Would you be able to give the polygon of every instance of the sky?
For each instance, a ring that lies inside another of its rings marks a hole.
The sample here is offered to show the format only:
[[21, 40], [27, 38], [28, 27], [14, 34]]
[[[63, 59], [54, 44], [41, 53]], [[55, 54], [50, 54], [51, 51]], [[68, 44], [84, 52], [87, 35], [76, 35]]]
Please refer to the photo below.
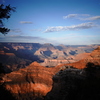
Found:
[[40, 44], [46, 43], [50, 43], [56, 45], [62, 44], [67, 45], [83, 45], [100, 44], [100, 0], [0, 0], [0, 4], [9, 5], [9, 3], [12, 7], [16, 7], [16, 12], [12, 12], [11, 16], [8, 20], [4, 20], [4, 26], [10, 28], [10, 32], [6, 35], [0, 34], [0, 42], [17, 42], [36, 43], [42, 43]]

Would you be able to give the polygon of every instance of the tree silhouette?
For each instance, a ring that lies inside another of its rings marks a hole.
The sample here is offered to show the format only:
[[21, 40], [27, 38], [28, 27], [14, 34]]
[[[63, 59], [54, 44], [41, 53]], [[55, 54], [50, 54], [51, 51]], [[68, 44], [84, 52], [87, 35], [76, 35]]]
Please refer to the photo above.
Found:
[[17, 8], [13, 7], [9, 6], [11, 5], [5, 6], [2, 4], [0, 6], [0, 33], [4, 34], [4, 35], [8, 33], [8, 32], [11, 30], [5, 27], [4, 26], [3, 20], [5, 19], [9, 19], [11, 15], [11, 12], [15, 12], [15, 9]]

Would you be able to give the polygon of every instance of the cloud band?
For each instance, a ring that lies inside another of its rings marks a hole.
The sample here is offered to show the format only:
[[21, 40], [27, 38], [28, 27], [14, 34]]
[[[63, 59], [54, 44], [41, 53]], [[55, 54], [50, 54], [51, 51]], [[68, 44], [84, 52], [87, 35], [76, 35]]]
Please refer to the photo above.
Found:
[[34, 24], [32, 22], [28, 21], [20, 21], [21, 24]]
[[51, 32], [63, 31], [70, 30], [76, 30], [83, 29], [87, 29], [97, 26], [95, 25], [91, 22], [87, 22], [89, 23], [84, 23], [76, 25], [68, 26], [60, 26], [50, 27], [45, 30], [44, 33]]

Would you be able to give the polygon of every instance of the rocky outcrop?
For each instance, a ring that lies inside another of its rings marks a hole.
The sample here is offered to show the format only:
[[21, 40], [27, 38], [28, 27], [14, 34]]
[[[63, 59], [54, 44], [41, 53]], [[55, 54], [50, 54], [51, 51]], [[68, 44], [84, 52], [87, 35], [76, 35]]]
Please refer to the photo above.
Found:
[[56, 67], [60, 67], [64, 65], [69, 65], [79, 69], [82, 69], [86, 67], [87, 63], [91, 62], [92, 63], [96, 65], [100, 65], [100, 46], [97, 47], [99, 48], [97, 48], [90, 53], [84, 58], [83, 59], [73, 63], [67, 64], [63, 64]]
[[87, 68], [83, 69], [77, 69], [70, 67], [72, 66], [67, 66], [71, 68], [66, 68], [62, 70], [61, 70], [53, 76], [53, 86], [51, 91], [46, 95], [45, 100], [99, 100], [100, 98], [100, 65], [96, 65], [92, 63], [88, 63], [87, 66]]
[[50, 67], [54, 67], [60, 64], [66, 63], [70, 63], [69, 62], [68, 60], [63, 60], [51, 59], [45, 59], [43, 63], [39, 63], [43, 66]]
[[[99, 86], [100, 82], [100, 45], [98, 48], [93, 51], [85, 58], [84, 59], [74, 63], [70, 64], [65, 64], [55, 67], [56, 68], [60, 68], [61, 70], [56, 73], [53, 77], [53, 86], [51, 91], [46, 95], [45, 100], [75, 100], [73, 99], [78, 100], [99, 100], [100, 98], [100, 84]], [[79, 69], [75, 69], [75, 67], [77, 68]]]
[[55, 66], [63, 64], [67, 64], [79, 61], [84, 58], [85, 58], [89, 55], [91, 54], [89, 53], [83, 53], [79, 54], [75, 55], [76, 56], [71, 55], [65, 58], [67, 59], [62, 58], [64, 57], [60, 57], [60, 59], [56, 58], [58, 59], [44, 59], [44, 62], [39, 63], [43, 66], [50, 67], [55, 67]]
[[[55, 46], [49, 43], [44, 44], [34, 43], [0, 43], [0, 63], [1, 63], [5, 66], [7, 67], [8, 65], [11, 69], [9, 70], [15, 71], [13, 70], [18, 70], [18, 68], [22, 68], [29, 65], [30, 63], [35, 61], [39, 62], [42, 66], [50, 66], [48, 67], [56, 66], [63, 63], [70, 63], [78, 61], [81, 59], [82, 59], [83, 56], [79, 54], [90, 52], [97, 47], [97, 45], [85, 46], [76, 46], [78, 45], [71, 46], [67, 46], [63, 45]], [[22, 65], [23, 64], [18, 64], [23, 62], [27, 62]], [[14, 61], [13, 59], [14, 57]]]
[[[4, 92], [0, 98], [2, 100], [6, 99], [5, 98], [4, 94], [5, 96], [7, 93], [9, 98], [9, 96], [14, 99], [11, 100], [43, 100], [44, 98], [44, 96], [46, 96], [45, 100], [74, 100], [73, 99], [69, 99], [69, 97], [72, 92], [73, 97], [74, 97], [76, 94], [78, 98], [78, 94], [75, 93], [81, 93], [79, 92], [81, 88], [82, 85], [83, 87], [85, 86], [81, 84], [84, 82], [87, 82], [87, 79], [86, 81], [82, 81], [84, 80], [84, 75], [81, 75], [81, 74], [80, 70], [86, 67], [87, 63], [91, 62], [92, 63], [96, 66], [96, 65], [100, 65], [100, 47], [99, 47], [96, 49], [86, 57], [83, 59], [77, 62], [68, 64], [64, 64], [54, 67], [48, 68], [40, 65], [39, 63], [35, 62], [31, 63], [30, 65], [25, 68], [19, 69], [18, 71], [14, 71], [8, 74], [6, 74], [2, 77], [0, 77], [0, 91], [1, 89], [0, 93], [2, 93], [1, 91], [6, 91], [6, 94]], [[78, 70], [76, 69], [72, 70], [69, 70], [68, 66], [72, 66], [78, 68]], [[85, 100], [86, 99], [82, 99], [81, 95], [81, 100]], [[83, 89], [81, 92], [82, 93], [83, 90], [86, 91], [82, 88]], [[53, 83], [53, 87], [52, 89], [52, 85]], [[67, 66], [66, 68], [64, 67]], [[67, 71], [66, 69], [67, 67]], [[53, 81], [52, 79], [53, 77]], [[98, 81], [97, 83], [99, 83]], [[80, 100], [79, 98], [78, 100]], [[88, 98], [87, 100], [89, 100]], [[94, 86], [94, 83], [93, 84]]]
[[34, 62], [31, 64], [26, 68], [20, 69], [19, 71], [15, 71], [5, 75], [2, 79], [1, 83], [3, 88], [11, 94], [12, 94], [13, 97], [18, 100], [35, 100], [37, 98], [41, 98], [42, 100], [43, 96], [44, 96], [51, 90], [52, 86], [52, 76], [53, 76], [55, 72], [54, 72], [53, 68], [48, 68], [41, 66], [36, 62]]
[[51, 91], [46, 95], [45, 100], [73, 100], [68, 98], [70, 97], [67, 96], [71, 95], [70, 92], [76, 92], [77, 87], [78, 87], [81, 82], [81, 80], [84, 80], [84, 77], [80, 74], [81, 70], [72, 68], [67, 68], [63, 70], [61, 70], [54, 75], [53, 78], [53, 86]]

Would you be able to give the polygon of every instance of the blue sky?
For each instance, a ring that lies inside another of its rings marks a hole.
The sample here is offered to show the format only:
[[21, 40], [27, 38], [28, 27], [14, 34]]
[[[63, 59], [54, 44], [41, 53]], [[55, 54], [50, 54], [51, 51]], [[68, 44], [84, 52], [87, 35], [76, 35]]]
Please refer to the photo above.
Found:
[[11, 31], [5, 36], [4, 37], [1, 33], [0, 36], [0, 42], [18, 42], [44, 43], [51, 43], [56, 45], [60, 44], [71, 45], [85, 45], [96, 44], [100, 44], [100, 0], [0, 0], [0, 4], [8, 5], [9, 3], [12, 7], [16, 7], [16, 12], [12, 13], [11, 18], [7, 20], [4, 20], [5, 24], [5, 26], [11, 29]]

